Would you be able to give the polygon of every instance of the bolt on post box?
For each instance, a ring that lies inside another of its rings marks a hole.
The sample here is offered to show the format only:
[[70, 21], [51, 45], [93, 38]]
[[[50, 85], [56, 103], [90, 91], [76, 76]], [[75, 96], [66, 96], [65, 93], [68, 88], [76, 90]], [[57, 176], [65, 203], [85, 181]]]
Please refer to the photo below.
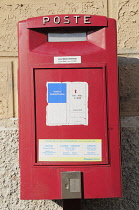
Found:
[[20, 169], [21, 179], [21, 183], [20, 190], [22, 199], [82, 199], [116, 197], [120, 197], [122, 192], [121, 183], [120, 146], [119, 113], [118, 79], [117, 56], [116, 27], [116, 20], [102, 16], [86, 15], [67, 15], [51, 15], [31, 18], [19, 22], [18, 28], [19, 52], [18, 86], [19, 108]]

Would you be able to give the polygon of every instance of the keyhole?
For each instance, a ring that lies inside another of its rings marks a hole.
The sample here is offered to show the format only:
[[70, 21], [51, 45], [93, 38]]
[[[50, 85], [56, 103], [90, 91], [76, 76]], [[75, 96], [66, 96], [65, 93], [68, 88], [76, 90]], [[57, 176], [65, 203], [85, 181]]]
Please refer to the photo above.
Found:
[[65, 180], [65, 189], [69, 189], [69, 181], [66, 177]]

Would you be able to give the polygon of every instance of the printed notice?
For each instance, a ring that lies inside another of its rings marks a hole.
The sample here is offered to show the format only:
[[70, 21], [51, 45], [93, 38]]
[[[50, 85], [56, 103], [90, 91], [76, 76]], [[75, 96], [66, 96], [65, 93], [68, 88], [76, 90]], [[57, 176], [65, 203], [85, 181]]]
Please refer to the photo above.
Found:
[[46, 125], [50, 126], [71, 125], [88, 125], [88, 83], [84, 82], [61, 82], [63, 83], [57, 82], [48, 82], [47, 84], [46, 82], [47, 94], [47, 101], [48, 105], [46, 107]]
[[39, 161], [102, 161], [102, 140], [100, 139], [40, 139], [39, 142]]
[[81, 56], [62, 56], [64, 57], [60, 56], [62, 57], [54, 57], [54, 64], [65, 64], [65, 63], [67, 64], [70, 63], [68, 64], [73, 63], [81, 63]]

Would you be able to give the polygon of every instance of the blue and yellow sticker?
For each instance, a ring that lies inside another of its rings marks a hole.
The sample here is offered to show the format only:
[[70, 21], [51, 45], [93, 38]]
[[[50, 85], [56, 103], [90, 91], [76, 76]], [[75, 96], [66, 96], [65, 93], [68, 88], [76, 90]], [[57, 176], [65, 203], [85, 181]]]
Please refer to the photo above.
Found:
[[100, 139], [40, 139], [39, 142], [39, 161], [102, 161], [102, 140]]

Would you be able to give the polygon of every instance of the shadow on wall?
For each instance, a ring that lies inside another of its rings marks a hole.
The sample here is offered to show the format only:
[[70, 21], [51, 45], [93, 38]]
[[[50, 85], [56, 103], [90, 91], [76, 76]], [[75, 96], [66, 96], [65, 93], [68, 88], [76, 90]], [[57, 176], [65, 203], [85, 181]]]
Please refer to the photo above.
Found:
[[[123, 194], [123, 198], [118, 198], [96, 199], [91, 199], [83, 200], [82, 205], [82, 210], [139, 210], [139, 201], [138, 197], [139, 189], [139, 115], [139, 99], [139, 59], [136, 58], [120, 57], [118, 59], [119, 68], [120, 94], [120, 98], [121, 116], [125, 116], [121, 118], [121, 135], [122, 171]], [[55, 201], [58, 205], [62, 206], [62, 201]], [[96, 189], [91, 189], [94, 190]]]

